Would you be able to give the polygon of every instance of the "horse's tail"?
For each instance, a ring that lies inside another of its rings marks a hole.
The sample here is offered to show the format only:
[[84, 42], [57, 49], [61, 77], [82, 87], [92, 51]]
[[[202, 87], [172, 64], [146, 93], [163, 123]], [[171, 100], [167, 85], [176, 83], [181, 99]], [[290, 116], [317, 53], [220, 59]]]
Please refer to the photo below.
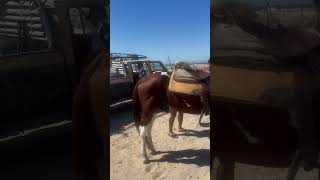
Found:
[[138, 133], [140, 133], [139, 130], [139, 126], [141, 118], [141, 104], [139, 96], [138, 91], [139, 82], [138, 82], [135, 87], [133, 91], [132, 103], [132, 107], [134, 119], [134, 122], [137, 129]]

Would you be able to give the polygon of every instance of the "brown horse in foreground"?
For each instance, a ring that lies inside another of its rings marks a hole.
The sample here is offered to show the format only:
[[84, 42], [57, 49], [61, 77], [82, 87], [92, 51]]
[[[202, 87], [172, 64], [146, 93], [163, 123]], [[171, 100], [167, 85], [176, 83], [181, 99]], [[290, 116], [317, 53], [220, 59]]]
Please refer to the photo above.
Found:
[[133, 94], [133, 107], [134, 121], [137, 129], [139, 133], [141, 144], [141, 154], [143, 159], [143, 163], [147, 163], [149, 162], [146, 151], [146, 147], [148, 147], [152, 154], [156, 154], [157, 152], [154, 147], [152, 139], [151, 132], [154, 120], [154, 115], [160, 108], [161, 104], [169, 105], [172, 114], [170, 118], [174, 117], [176, 111], [195, 114], [200, 114], [202, 110], [202, 103], [200, 97], [196, 96], [184, 95], [179, 95], [168, 91], [168, 87], [170, 78], [167, 74], [155, 73], [146, 76], [137, 83], [134, 89]]
[[[76, 179], [102, 179], [99, 170], [99, 160], [106, 164], [108, 156], [105, 152], [108, 141], [107, 124], [107, 91], [106, 87], [107, 83], [106, 68], [106, 62], [109, 58], [108, 52], [105, 51], [94, 59], [83, 74], [78, 87], [74, 98], [73, 111], [73, 140], [75, 171]], [[107, 172], [107, 167], [101, 170]]]
[[166, 93], [169, 81], [169, 77], [159, 73], [155, 73], [149, 75], [138, 81], [134, 89], [132, 102], [133, 108], [134, 121], [137, 129], [139, 133], [141, 144], [141, 154], [143, 159], [143, 163], [148, 163], [148, 159], [146, 151], [146, 147], [147, 145], [152, 154], [156, 154], [157, 153], [154, 147], [151, 134], [151, 131], [154, 119], [154, 113], [159, 110], [161, 104], [167, 103]]

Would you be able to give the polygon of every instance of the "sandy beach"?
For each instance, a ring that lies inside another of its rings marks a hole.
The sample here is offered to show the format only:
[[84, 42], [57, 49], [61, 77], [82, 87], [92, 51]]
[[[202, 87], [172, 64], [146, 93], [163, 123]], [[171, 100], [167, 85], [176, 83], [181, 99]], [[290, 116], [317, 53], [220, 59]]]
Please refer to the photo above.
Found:
[[[111, 117], [111, 126], [110, 147], [110, 171], [112, 180], [122, 180], [126, 179], [133, 180], [174, 180], [191, 179], [210, 180], [210, 167], [209, 163], [210, 151], [210, 142], [209, 137], [210, 131], [210, 127], [200, 127], [198, 124], [198, 115], [184, 114], [184, 120], [183, 127], [189, 131], [181, 134], [177, 132], [177, 117], [175, 120], [175, 132], [179, 135], [178, 138], [172, 138], [167, 135], [168, 131], [168, 124], [169, 114], [163, 113], [158, 114], [153, 127], [152, 134], [155, 148], [162, 153], [153, 156], [149, 154], [148, 155], [151, 162], [146, 165], [143, 164], [140, 156], [140, 144], [137, 131], [133, 125], [129, 111], [125, 112], [119, 112], [115, 115]], [[202, 123], [203, 122], [209, 125], [209, 116], [204, 116]], [[123, 121], [122, 125], [120, 125], [113, 121]], [[118, 124], [113, 126], [113, 122]]]

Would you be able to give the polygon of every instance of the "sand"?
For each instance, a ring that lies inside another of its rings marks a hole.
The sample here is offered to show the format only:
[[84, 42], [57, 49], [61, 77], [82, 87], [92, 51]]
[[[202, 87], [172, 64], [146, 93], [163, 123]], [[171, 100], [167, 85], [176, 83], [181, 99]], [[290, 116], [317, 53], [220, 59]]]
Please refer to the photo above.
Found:
[[[112, 180], [178, 180], [191, 179], [210, 180], [210, 167], [209, 163], [210, 159], [210, 142], [209, 137], [210, 131], [210, 127], [200, 127], [198, 124], [198, 115], [184, 114], [184, 120], [183, 127], [189, 131], [184, 133], [178, 133], [175, 129], [175, 133], [179, 134], [178, 138], [172, 138], [167, 135], [168, 131], [168, 124], [169, 114], [159, 114], [160, 117], [155, 120], [152, 132], [153, 139], [156, 150], [163, 152], [153, 156], [148, 153], [148, 156], [151, 162], [146, 165], [143, 164], [140, 154], [140, 144], [136, 128], [130, 123], [123, 126], [123, 131], [114, 132], [110, 137], [110, 171]], [[208, 125], [210, 121], [208, 116], [204, 116], [202, 121]], [[174, 126], [177, 130], [177, 120], [176, 118]], [[114, 117], [112, 121], [117, 120]], [[120, 118], [124, 118], [127, 116], [123, 116]], [[124, 121], [131, 122], [126, 120]]]
[[[255, 180], [286, 180], [286, 177], [288, 172], [288, 168], [282, 168], [266, 167], [247, 164], [240, 163], [236, 163], [235, 166], [234, 177], [235, 175], [235, 180], [246, 180], [250, 179]], [[299, 168], [299, 169], [295, 180], [318, 180], [318, 171], [319, 170], [315, 169], [309, 172], [304, 171], [302, 167]], [[215, 179], [216, 173], [217, 173], [218, 161], [215, 160], [213, 167], [212, 176], [214, 177], [211, 179]]]

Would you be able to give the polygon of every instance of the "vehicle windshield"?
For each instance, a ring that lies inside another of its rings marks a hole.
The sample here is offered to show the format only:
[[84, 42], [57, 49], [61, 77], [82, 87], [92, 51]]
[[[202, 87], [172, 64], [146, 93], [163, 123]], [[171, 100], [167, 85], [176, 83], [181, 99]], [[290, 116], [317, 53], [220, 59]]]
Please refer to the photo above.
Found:
[[151, 71], [153, 72], [156, 71], [165, 71], [165, 69], [161, 63], [159, 62], [150, 62]]
[[147, 64], [144, 62], [135, 62], [133, 63], [132, 64], [132, 69], [133, 73], [139, 73], [142, 68], [146, 70], [148, 74], [149, 70]]

